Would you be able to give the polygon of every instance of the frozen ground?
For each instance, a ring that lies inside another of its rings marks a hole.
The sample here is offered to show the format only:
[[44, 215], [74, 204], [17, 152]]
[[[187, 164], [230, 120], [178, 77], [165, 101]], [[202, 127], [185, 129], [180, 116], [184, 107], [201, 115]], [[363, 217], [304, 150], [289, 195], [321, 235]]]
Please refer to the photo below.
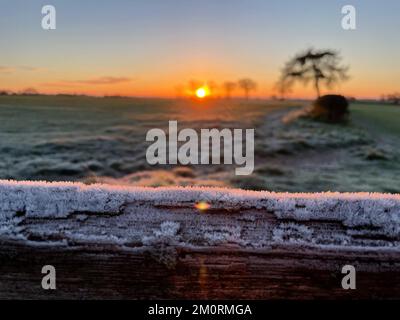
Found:
[[[398, 177], [400, 170], [398, 113], [394, 106], [372, 106], [356, 105], [352, 107], [352, 122], [343, 126], [329, 125], [302, 120], [286, 123], [282, 120], [294, 109], [278, 102], [253, 101], [249, 102], [219, 101], [196, 103], [188, 101], [110, 98], [102, 99], [83, 97], [0, 97], [0, 157], [0, 179], [30, 180], [98, 182], [139, 186], [222, 186], [258, 190], [301, 192], [337, 191], [400, 192]], [[152, 167], [145, 162], [146, 147], [145, 134], [150, 128], [166, 128], [169, 120], [178, 120], [179, 128], [256, 128], [256, 170], [250, 177], [236, 177], [232, 166], [176, 166]]]

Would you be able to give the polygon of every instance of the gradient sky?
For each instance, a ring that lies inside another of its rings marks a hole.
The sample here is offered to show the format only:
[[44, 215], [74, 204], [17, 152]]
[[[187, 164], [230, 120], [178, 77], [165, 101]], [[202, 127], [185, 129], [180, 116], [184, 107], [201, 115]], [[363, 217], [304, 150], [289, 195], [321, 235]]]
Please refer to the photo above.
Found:
[[[267, 97], [274, 94], [273, 88], [282, 66], [288, 58], [310, 46], [317, 48], [331, 48], [340, 50], [346, 64], [350, 65], [351, 79], [334, 90], [349, 95], [361, 97], [378, 97], [382, 94], [400, 90], [400, 43], [399, 39], [400, 23], [400, 0], [354, 0], [340, 1], [302, 0], [117, 0], [113, 1], [85, 0], [0, 0], [0, 88], [16, 91], [31, 87], [43, 92], [52, 93], [58, 92], [96, 94], [118, 94], [136, 96], [176, 96], [176, 86], [185, 84], [191, 79], [221, 83], [227, 80], [236, 80], [243, 77], [251, 77], [259, 83], [256, 96]], [[47, 4], [55, 5], [57, 12], [57, 30], [45, 32], [41, 27], [41, 7]], [[341, 7], [347, 4], [353, 4], [357, 10], [357, 31], [346, 31], [341, 28]], [[292, 97], [310, 97], [314, 95], [311, 86], [304, 88], [299, 85], [295, 87]]]

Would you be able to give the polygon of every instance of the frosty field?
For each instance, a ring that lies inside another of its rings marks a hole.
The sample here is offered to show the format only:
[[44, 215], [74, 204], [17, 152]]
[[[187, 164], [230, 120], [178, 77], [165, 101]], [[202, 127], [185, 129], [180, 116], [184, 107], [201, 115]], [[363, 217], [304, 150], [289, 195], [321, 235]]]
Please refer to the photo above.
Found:
[[[9, 96], [0, 98], [0, 157], [0, 179], [97, 182], [143, 186], [199, 185], [236, 187], [253, 190], [314, 192], [321, 191], [353, 191], [400, 192], [398, 177], [400, 170], [398, 138], [400, 134], [400, 108], [396, 106], [358, 103], [351, 106], [351, 122], [346, 125], [329, 125], [306, 120], [284, 121], [289, 113], [305, 104], [305, 102], [287, 102], [219, 100], [200, 102], [181, 100], [75, 97], [63, 96]], [[152, 128], [167, 128], [169, 120], [177, 120], [182, 128], [256, 128], [255, 171], [248, 177], [234, 176], [234, 166], [151, 166], [147, 164], [145, 154], [149, 143], [145, 141], [146, 132]]]

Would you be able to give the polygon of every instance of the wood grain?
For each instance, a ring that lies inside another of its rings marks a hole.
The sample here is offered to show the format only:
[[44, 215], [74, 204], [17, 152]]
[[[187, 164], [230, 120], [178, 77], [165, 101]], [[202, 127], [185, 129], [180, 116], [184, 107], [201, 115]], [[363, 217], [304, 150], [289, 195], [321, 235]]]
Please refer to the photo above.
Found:
[[[222, 200], [208, 211], [198, 211], [190, 201], [174, 205], [159, 200], [152, 200], [127, 202], [110, 212], [78, 211], [63, 215], [29, 215], [26, 210], [19, 210], [2, 218], [2, 224], [8, 226], [8, 231], [0, 233], [0, 299], [238, 299], [363, 299], [368, 298], [387, 299], [400, 298], [400, 255], [397, 245], [398, 235], [386, 234], [373, 225], [349, 226], [336, 219], [295, 220], [277, 215], [274, 210], [237, 205], [232, 206]], [[341, 268], [347, 264], [355, 265], [357, 272], [357, 290], [344, 290], [341, 286]], [[54, 265], [57, 271], [57, 289], [49, 291], [41, 289], [41, 268], [45, 265]], [[298, 210], [304, 210], [304, 206], [298, 206]]]

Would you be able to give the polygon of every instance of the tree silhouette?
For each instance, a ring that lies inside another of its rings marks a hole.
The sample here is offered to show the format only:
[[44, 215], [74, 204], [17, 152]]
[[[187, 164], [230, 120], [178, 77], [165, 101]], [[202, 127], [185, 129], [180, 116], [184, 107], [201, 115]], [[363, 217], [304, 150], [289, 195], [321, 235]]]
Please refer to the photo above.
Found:
[[285, 100], [286, 96], [286, 94], [291, 92], [292, 90], [291, 86], [288, 86], [286, 83], [285, 79], [281, 77], [275, 85], [275, 89], [279, 94], [280, 101], [281, 100]]
[[322, 84], [329, 88], [340, 81], [348, 80], [348, 67], [341, 65], [341, 58], [338, 52], [333, 50], [315, 50], [311, 48], [297, 55], [286, 63], [282, 71], [281, 77], [278, 82], [280, 88], [287, 92], [293, 85], [295, 81], [300, 80], [305, 86], [312, 80], [318, 97], [320, 97], [320, 88]]
[[207, 81], [205, 85], [209, 88], [210, 92], [214, 95], [218, 88], [218, 87], [217, 83], [211, 80], [209, 81]]
[[236, 89], [237, 85], [237, 83], [230, 81], [226, 81], [225, 83], [224, 81], [223, 87], [225, 91], [225, 95], [227, 99], [230, 99], [231, 97], [232, 92]]
[[32, 87], [30, 87], [25, 89], [20, 93], [23, 95], [37, 95], [39, 94], [37, 90], [34, 88]]
[[189, 88], [189, 89], [192, 93], [196, 92], [197, 89], [202, 86], [202, 82], [201, 82], [198, 80], [193, 79], [191, 80], [190, 80], [188, 84]]
[[245, 78], [238, 81], [239, 86], [244, 92], [246, 98], [248, 101], [250, 94], [250, 92], [256, 89], [257, 87], [257, 83], [251, 79], [247, 78]]
[[387, 96], [387, 100], [391, 103], [396, 104], [400, 104], [400, 93], [392, 93], [394, 94], [390, 94]]

